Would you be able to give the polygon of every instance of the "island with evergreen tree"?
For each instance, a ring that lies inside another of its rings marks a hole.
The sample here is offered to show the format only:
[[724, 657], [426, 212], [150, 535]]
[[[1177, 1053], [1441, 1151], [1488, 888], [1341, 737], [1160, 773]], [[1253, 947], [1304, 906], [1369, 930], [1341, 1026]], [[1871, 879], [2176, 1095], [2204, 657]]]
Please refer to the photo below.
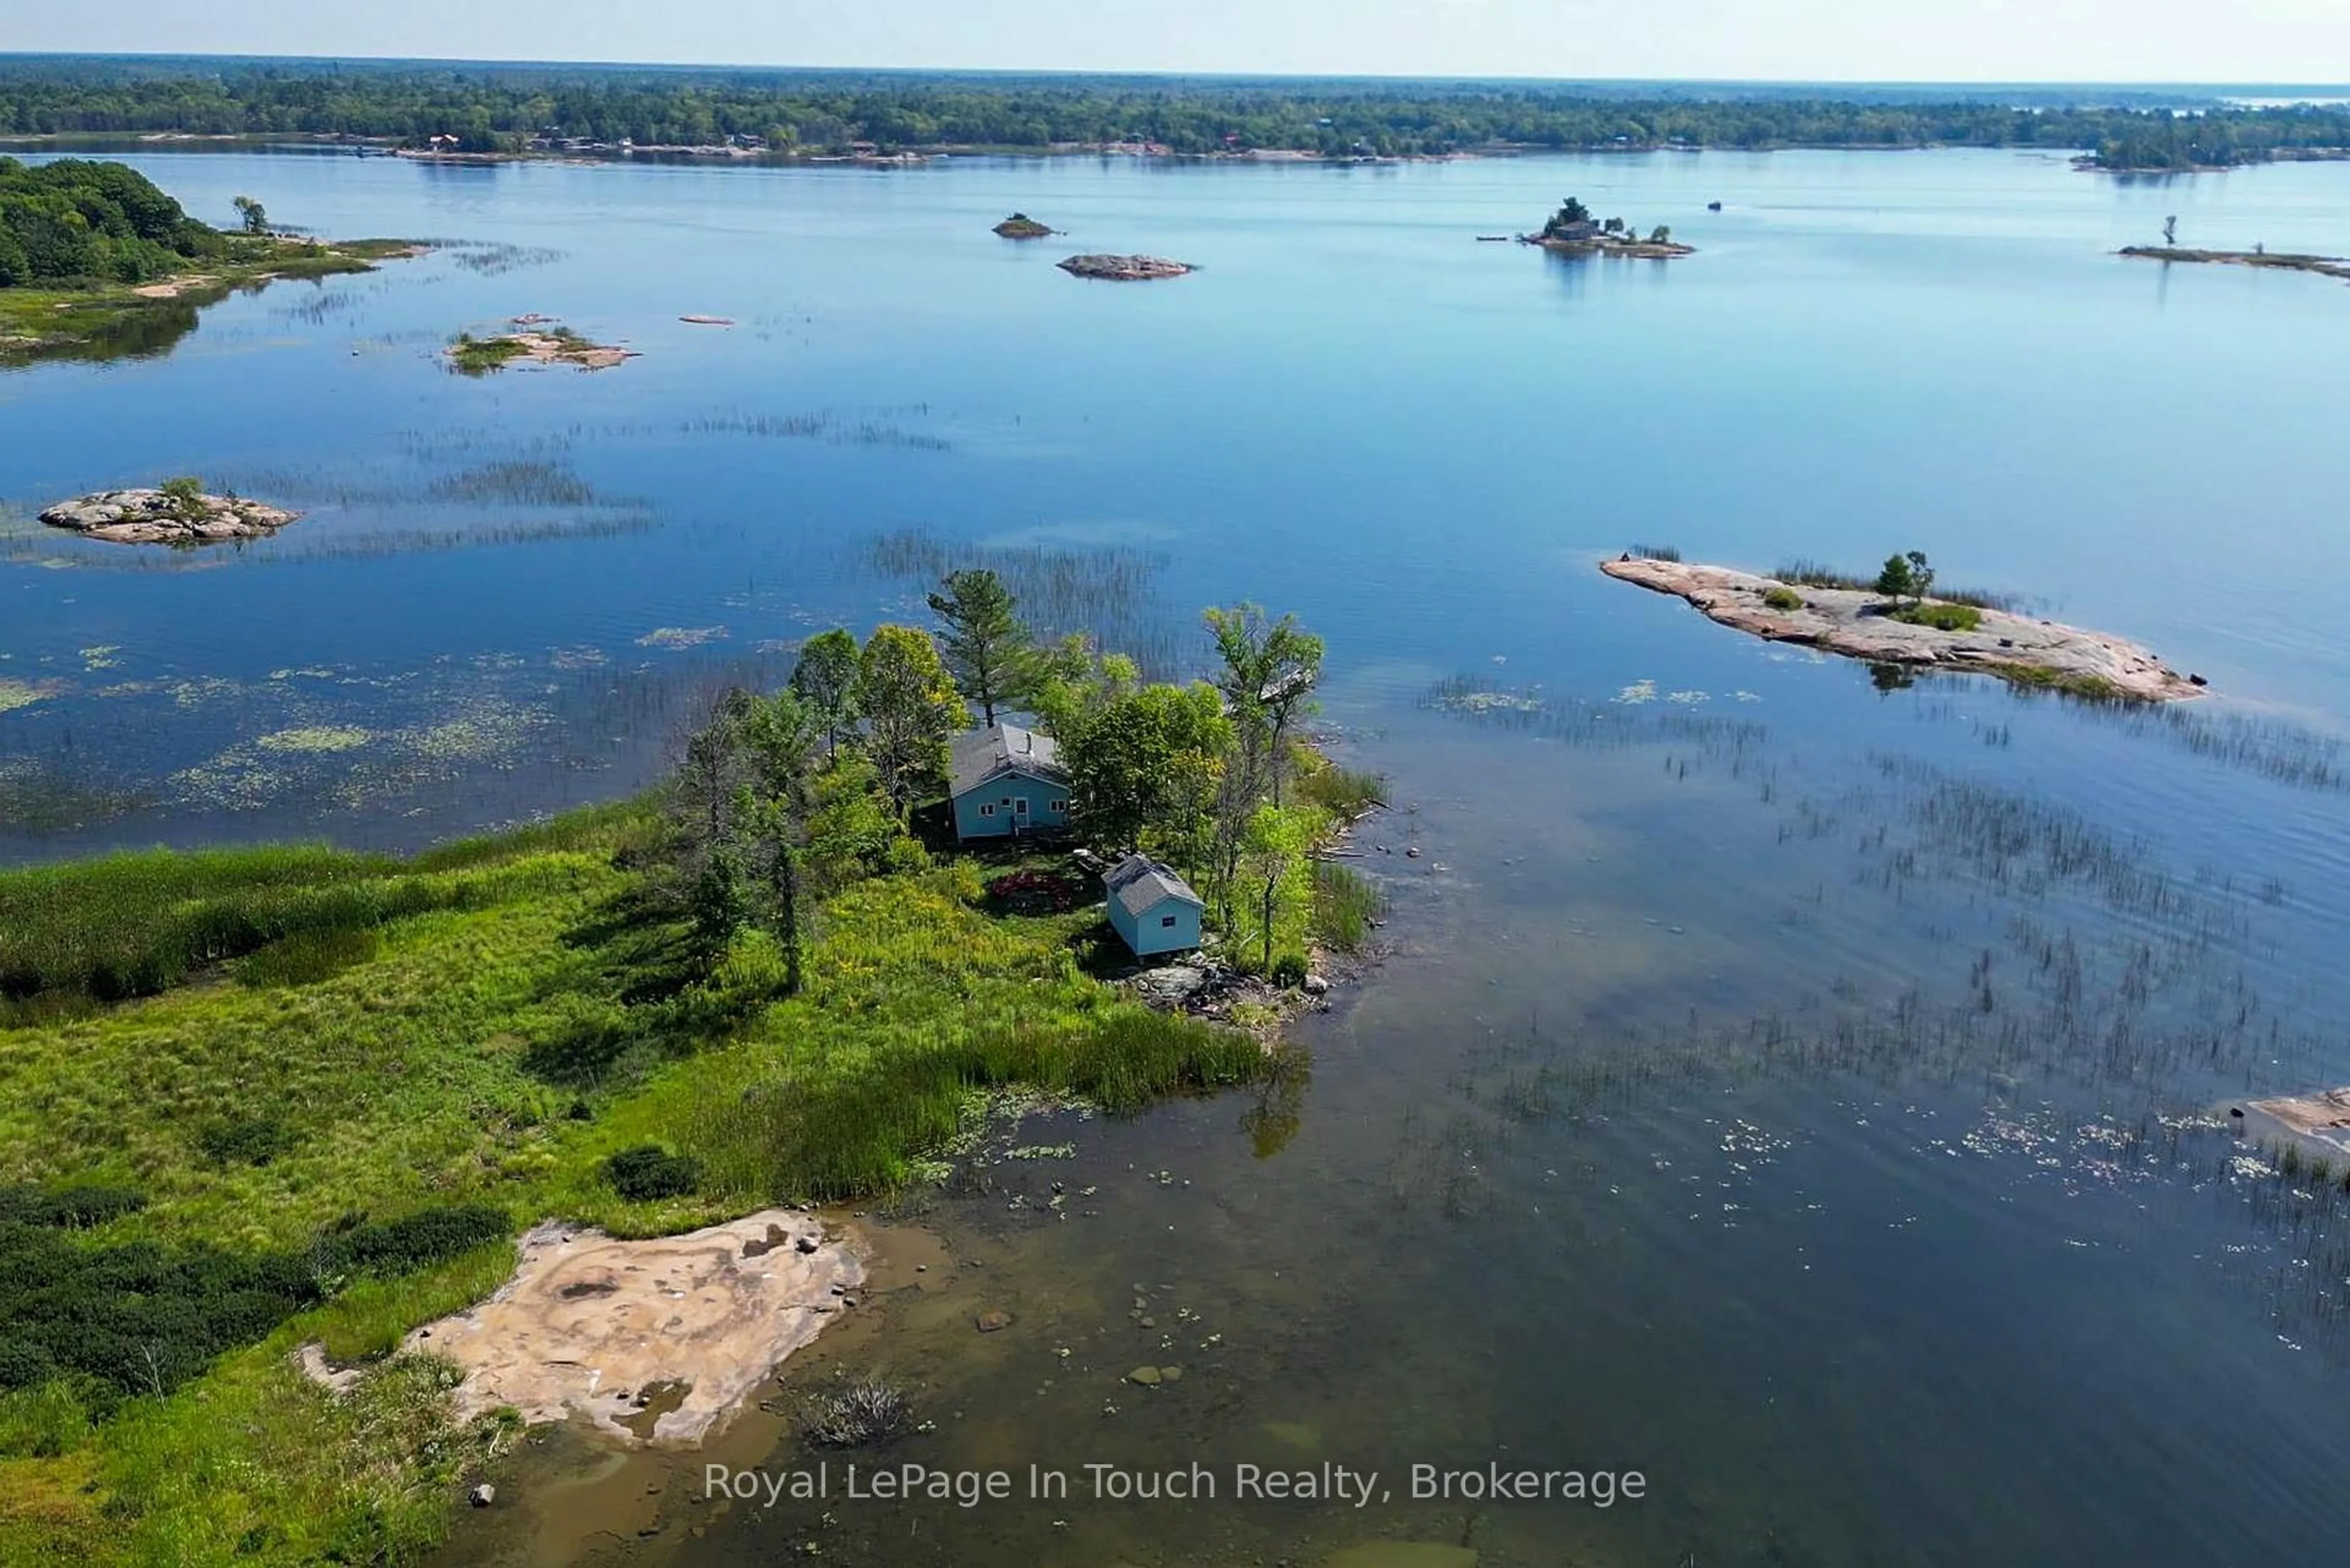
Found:
[[1695, 254], [1693, 246], [1673, 241], [1669, 226], [1657, 225], [1644, 240], [1636, 227], [1618, 216], [1600, 221], [1581, 199], [1569, 195], [1537, 234], [1520, 236], [1522, 240], [1556, 254], [1571, 255], [1605, 255], [1653, 259], [1670, 259]]
[[2012, 600], [1995, 593], [1937, 588], [1936, 576], [1924, 552], [1895, 554], [1874, 577], [1847, 574], [1806, 562], [1794, 563], [1768, 576], [1722, 566], [1684, 563], [1670, 547], [1645, 546], [1600, 564], [1609, 576], [1682, 598], [1716, 622], [1765, 639], [1807, 646], [1868, 662], [1892, 685], [1908, 685], [1909, 670], [1919, 668], [1993, 674], [2018, 687], [2106, 702], [2159, 702], [2196, 696], [2207, 686], [2203, 677], [2178, 673], [2146, 648], [2119, 638], [2021, 613]]

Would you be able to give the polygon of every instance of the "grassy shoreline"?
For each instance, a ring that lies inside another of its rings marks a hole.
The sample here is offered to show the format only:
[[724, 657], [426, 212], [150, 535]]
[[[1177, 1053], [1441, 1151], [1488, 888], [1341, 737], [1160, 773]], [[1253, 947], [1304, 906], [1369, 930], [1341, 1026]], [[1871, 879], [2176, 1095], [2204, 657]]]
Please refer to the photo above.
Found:
[[[295, 1346], [317, 1339], [338, 1360], [384, 1356], [406, 1329], [481, 1299], [512, 1270], [512, 1245], [440, 1224], [447, 1247], [362, 1245], [337, 1238], [404, 1234], [400, 1222], [491, 1206], [509, 1237], [550, 1214], [637, 1236], [688, 1230], [778, 1200], [840, 1198], [902, 1185], [1013, 1088], [1131, 1111], [1163, 1096], [1245, 1081], [1262, 1070], [1263, 1047], [1246, 1034], [1152, 1011], [1086, 972], [1079, 958], [1099, 907], [1043, 917], [986, 913], [978, 867], [909, 857], [819, 906], [802, 991], [785, 995], [773, 955], [754, 937], [707, 975], [677, 965], [687, 932], [639, 895], [652, 807], [632, 801], [400, 859], [310, 846], [130, 855], [0, 875], [0, 1197], [90, 1184], [141, 1199], [45, 1231], [0, 1209], [0, 1247], [67, 1244], [113, 1267], [196, 1268], [188, 1314], [213, 1314], [233, 1343], [181, 1382], [141, 1388], [137, 1355], [177, 1354], [175, 1320], [128, 1330], [129, 1384], [80, 1369], [28, 1378], [24, 1354], [0, 1355], [16, 1386], [0, 1386], [0, 1560], [188, 1564], [411, 1560], [446, 1529], [459, 1478], [513, 1443], [511, 1420], [460, 1428], [449, 1417], [450, 1368], [426, 1356], [376, 1360], [349, 1397], [329, 1396], [290, 1364]], [[258, 1331], [200, 1288], [237, 1259], [311, 1258], [293, 1287], [318, 1300]], [[113, 1322], [95, 1307], [0, 1293], [0, 1349], [80, 1345], [57, 1318]], [[698, 1170], [691, 1190], [633, 1200], [613, 1187], [608, 1160], [650, 1144], [686, 1157]]]
[[237, 292], [251, 292], [276, 281], [310, 280], [377, 270], [381, 262], [421, 254], [423, 248], [411, 242], [376, 239], [329, 243], [305, 240], [238, 241], [238, 251], [229, 259], [192, 263], [184, 269], [144, 284], [53, 285], [0, 287], [0, 367], [55, 359], [105, 359], [161, 352], [194, 328], [201, 311]]

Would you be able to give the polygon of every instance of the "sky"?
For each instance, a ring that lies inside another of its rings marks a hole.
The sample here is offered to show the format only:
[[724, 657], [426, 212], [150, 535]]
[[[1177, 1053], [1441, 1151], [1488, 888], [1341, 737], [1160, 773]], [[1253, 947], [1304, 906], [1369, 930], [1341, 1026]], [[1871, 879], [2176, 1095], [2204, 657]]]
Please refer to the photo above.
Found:
[[649, 4], [644, 0], [405, 0], [368, 5], [329, 0], [0, 0], [0, 50], [367, 56], [847, 67], [1835, 81], [2340, 82], [2350, 80], [2350, 0], [754, 0], [733, 5]]

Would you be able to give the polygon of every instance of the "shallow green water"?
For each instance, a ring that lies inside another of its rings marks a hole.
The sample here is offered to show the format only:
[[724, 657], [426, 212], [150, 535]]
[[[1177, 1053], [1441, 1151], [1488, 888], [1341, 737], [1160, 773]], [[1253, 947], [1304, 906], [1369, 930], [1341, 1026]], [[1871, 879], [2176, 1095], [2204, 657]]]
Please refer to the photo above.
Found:
[[[399, 844], [633, 786], [702, 686], [775, 671], [810, 628], [916, 613], [918, 577], [960, 548], [1018, 561], [1055, 621], [1097, 624], [1173, 670], [1196, 659], [1195, 607], [1249, 595], [1299, 612], [1335, 649], [1323, 718], [1354, 758], [1392, 774], [1399, 806], [1362, 846], [1397, 898], [1385, 963], [1302, 1030], [1289, 1092], [1030, 1134], [1076, 1158], [994, 1167], [989, 1192], [935, 1199], [940, 1261], [782, 1396], [844, 1364], [890, 1370], [937, 1427], [890, 1455], [950, 1467], [1208, 1464], [1640, 1469], [1648, 1495], [1615, 1505], [1258, 1502], [716, 1506], [687, 1464], [644, 1512], [641, 1469], [616, 1472], [634, 1511], [610, 1538], [467, 1519], [452, 1562], [517, 1552], [594, 1560], [916, 1563], [1305, 1562], [1378, 1535], [1472, 1543], [1491, 1563], [2234, 1562], [2304, 1552], [2341, 1525], [2344, 1254], [2333, 1205], [2259, 1175], [2199, 1113], [2230, 1096], [2343, 1081], [2346, 659], [2331, 637], [2350, 540], [2331, 520], [2350, 462], [2334, 430], [2350, 292], [2319, 278], [2152, 268], [2106, 254], [2178, 213], [2189, 243], [2350, 250], [2341, 168], [2287, 166], [2166, 185], [2099, 183], [2051, 161], [1957, 154], [1518, 161], [1334, 171], [972, 162], [906, 174], [541, 167], [460, 171], [357, 160], [173, 155], [148, 165], [203, 212], [247, 190], [295, 222], [469, 241], [404, 269], [224, 304], [167, 358], [0, 377], [0, 490], [19, 506], [185, 470], [314, 509], [281, 537], [227, 556], [146, 556], [17, 530], [0, 561], [0, 672], [41, 698], [0, 715], [8, 855], [301, 829]], [[2055, 615], [2141, 638], [2221, 693], [2195, 710], [2130, 718], [1947, 681], [1879, 692], [1860, 668], [1750, 642], [1590, 569], [1637, 539], [1749, 566], [1927, 548], [1947, 578], [2043, 596]], [[432, 360], [448, 333], [530, 310], [646, 351], [618, 371], [457, 380]], [[1471, 236], [1528, 225], [1567, 190], [1701, 247], [1670, 267], [1565, 264]], [[1015, 207], [1071, 231], [1070, 247], [1161, 251], [1204, 269], [1164, 286], [1085, 286], [985, 229]], [[736, 1462], [798, 1463], [786, 1424], [742, 1436]], [[369, 737], [329, 752], [270, 740], [329, 728]], [[1523, 700], [1464, 712], [1463, 679]], [[1144, 1363], [1184, 1368], [1154, 1390], [1119, 1381]], [[996, 1304], [1019, 1322], [982, 1338], [970, 1315]], [[523, 1511], [567, 1460], [514, 1484]]]

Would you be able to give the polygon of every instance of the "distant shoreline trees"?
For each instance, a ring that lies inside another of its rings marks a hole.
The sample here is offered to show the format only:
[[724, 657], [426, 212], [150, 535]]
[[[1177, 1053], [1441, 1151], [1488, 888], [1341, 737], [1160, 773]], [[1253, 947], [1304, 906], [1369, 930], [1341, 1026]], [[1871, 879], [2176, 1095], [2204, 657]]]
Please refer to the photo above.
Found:
[[2350, 111], [2336, 106], [2237, 106], [2212, 99], [2074, 105], [2056, 93], [2023, 94], [2023, 101], [1782, 92], [1716, 97], [1647, 95], [1532, 84], [1325, 81], [1206, 83], [1132, 78], [977, 79], [947, 76], [572, 67], [238, 64], [193, 67], [93, 60], [36, 61], [0, 68], [0, 135], [182, 133], [370, 137], [421, 148], [436, 137], [467, 153], [515, 152], [568, 142], [754, 146], [792, 154], [960, 145], [1043, 150], [1060, 144], [1140, 143], [1191, 155], [1270, 148], [1343, 157], [1442, 154], [1489, 147], [1624, 151], [1669, 147], [2033, 147], [2090, 153], [2101, 166], [2118, 170], [2211, 167], [2350, 145]]

